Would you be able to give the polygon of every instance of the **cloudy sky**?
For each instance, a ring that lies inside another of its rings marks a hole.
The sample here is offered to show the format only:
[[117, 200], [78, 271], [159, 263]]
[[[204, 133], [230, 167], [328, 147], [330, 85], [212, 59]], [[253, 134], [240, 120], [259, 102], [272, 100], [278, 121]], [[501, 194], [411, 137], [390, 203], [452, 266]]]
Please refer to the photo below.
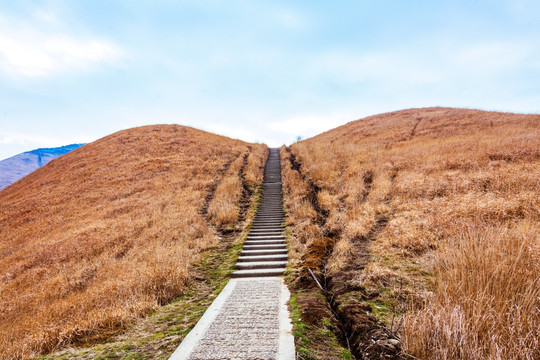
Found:
[[306, 137], [368, 115], [413, 107], [446, 106], [540, 114], [540, 2], [536, 0], [462, 0], [442, 1], [424, 0], [283, 1], [153, 0], [73, 0], [27, 1], [0, 1], [0, 159], [31, 149], [92, 141], [121, 129], [147, 124], [172, 123], [187, 125], [241, 139], [276, 145], [292, 142], [298, 136]]

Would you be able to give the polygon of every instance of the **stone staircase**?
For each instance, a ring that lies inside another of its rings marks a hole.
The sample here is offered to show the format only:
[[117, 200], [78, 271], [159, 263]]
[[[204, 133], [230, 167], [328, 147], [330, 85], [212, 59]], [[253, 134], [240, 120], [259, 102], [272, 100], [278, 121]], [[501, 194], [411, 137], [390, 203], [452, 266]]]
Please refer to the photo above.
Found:
[[287, 265], [287, 251], [284, 234], [280, 166], [279, 149], [271, 149], [265, 168], [262, 196], [262, 200], [242, 251], [237, 263], [237, 270], [232, 273], [233, 277], [172, 355], [169, 360], [294, 360], [296, 356], [288, 305], [290, 293], [282, 276]]
[[285, 271], [288, 259], [283, 224], [284, 216], [282, 200], [281, 167], [279, 149], [270, 149], [269, 157], [265, 166], [261, 201], [236, 266], [238, 270], [233, 272], [232, 277], [250, 277], [281, 276]]

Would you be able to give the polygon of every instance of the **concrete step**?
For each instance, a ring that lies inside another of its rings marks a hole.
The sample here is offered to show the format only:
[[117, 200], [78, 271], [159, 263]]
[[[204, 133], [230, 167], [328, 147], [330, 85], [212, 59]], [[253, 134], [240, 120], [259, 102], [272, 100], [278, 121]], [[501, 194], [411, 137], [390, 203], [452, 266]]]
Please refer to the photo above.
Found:
[[249, 232], [248, 237], [267, 236], [284, 236], [284, 232], [280, 230], [276, 231], [250, 231], [250, 234]]
[[264, 262], [253, 262], [237, 263], [236, 265], [237, 269], [241, 270], [250, 269], [266, 269], [281, 268], [285, 268], [287, 265], [287, 261], [268, 261]]
[[275, 226], [261, 227], [256, 226], [258, 227], [253, 226], [250, 231], [250, 234], [252, 231], [254, 235], [259, 234], [264, 234], [268, 232], [279, 232], [279, 235], [283, 235], [284, 229], [274, 230], [279, 227]]
[[261, 220], [253, 221], [252, 225], [256, 226], [259, 225], [268, 225], [277, 226], [281, 226], [283, 219], [276, 219], [272, 220]]
[[260, 228], [262, 227], [252, 227], [250, 230], [250, 234], [255, 234], [253, 235], [270, 233], [275, 233], [278, 235], [283, 235], [285, 231], [285, 229], [280, 229], [274, 226], [275, 227]]
[[245, 277], [260, 277], [275, 276], [279, 276], [283, 275], [286, 269], [287, 268], [275, 268], [273, 269], [261, 269], [239, 270], [235, 271], [230, 275], [234, 278]]
[[285, 226], [281, 225], [282, 224], [276, 225], [265, 225], [259, 224], [261, 225], [253, 225], [251, 226], [251, 230], [264, 231], [268, 230], [269, 229], [279, 229], [283, 231], [285, 231]]
[[271, 233], [273, 232], [281, 234], [286, 230], [282, 229], [279, 229], [279, 227], [275, 226], [271, 226], [267, 227], [253, 227], [249, 230], [255, 234]]
[[283, 221], [273, 221], [269, 222], [263, 222], [253, 223], [252, 226], [253, 227], [257, 229], [261, 229], [270, 228], [282, 225]]
[[259, 245], [271, 245], [286, 244], [284, 240], [248, 240], [250, 241], [245, 241], [244, 246]]
[[259, 228], [251, 227], [250, 231], [254, 231], [258, 233], [265, 232], [283, 232], [285, 231], [285, 227], [281, 226], [273, 226], [275, 227], [263, 228]]
[[284, 232], [257, 232], [255, 233], [249, 233], [247, 237], [246, 236], [246, 240], [275, 240], [280, 239], [285, 241], [286, 237], [283, 233]]
[[286, 238], [285, 236], [281, 235], [247, 235], [249, 236], [245, 239], [248, 240], [285, 240]]
[[256, 229], [252, 227], [250, 231], [261, 232], [283, 232], [285, 231], [285, 227], [283, 226], [274, 226], [273, 228], [261, 229]]
[[271, 261], [287, 261], [288, 259], [288, 255], [286, 254], [281, 254], [277, 255], [268, 255], [246, 256], [240, 256], [237, 261], [240, 262], [250, 262]]
[[253, 228], [253, 226], [250, 230], [250, 232], [259, 233], [282, 233], [286, 230], [285, 229], [284, 227], [280, 227], [266, 228], [267, 229], [261, 228]]
[[243, 246], [243, 250], [280, 250], [284, 249], [286, 250], [287, 248], [285, 244], [271, 244], [269, 245], [247, 245]]
[[279, 249], [251, 250], [243, 249], [240, 254], [240, 256], [250, 256], [271, 255], [285, 255], [289, 252], [288, 251], [285, 247], [285, 249]]

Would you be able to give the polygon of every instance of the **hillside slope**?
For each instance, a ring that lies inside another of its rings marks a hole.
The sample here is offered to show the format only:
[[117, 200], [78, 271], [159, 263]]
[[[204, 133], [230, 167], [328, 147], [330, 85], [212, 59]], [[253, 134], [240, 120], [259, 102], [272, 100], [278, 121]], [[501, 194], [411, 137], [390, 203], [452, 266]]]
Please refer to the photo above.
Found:
[[[282, 149], [284, 184], [296, 270], [293, 276], [302, 317], [311, 329], [324, 328], [323, 317], [334, 315], [334, 326], [344, 343], [358, 359], [382, 353], [387, 357], [400, 358], [400, 336], [404, 352], [420, 359], [539, 359], [540, 239], [540, 116], [442, 108], [408, 110], [379, 115], [356, 121]], [[323, 348], [307, 344], [313, 358], [330, 359]], [[308, 270], [312, 270], [324, 289], [326, 303]]]
[[54, 148], [41, 148], [19, 154], [0, 161], [0, 190], [15, 182], [56, 158], [76, 149], [85, 144], [73, 144]]
[[0, 192], [0, 347], [0, 358], [30, 357], [36, 354], [46, 352], [73, 341], [111, 329], [141, 315], [181, 294], [189, 280], [191, 264], [198, 259], [200, 252], [216, 245], [218, 238], [216, 230], [234, 228], [242, 218], [241, 198], [262, 180], [262, 171], [267, 152], [266, 146], [246, 143], [181, 126], [163, 125], [137, 128], [119, 132], [87, 145], [51, 162], [18, 182]]

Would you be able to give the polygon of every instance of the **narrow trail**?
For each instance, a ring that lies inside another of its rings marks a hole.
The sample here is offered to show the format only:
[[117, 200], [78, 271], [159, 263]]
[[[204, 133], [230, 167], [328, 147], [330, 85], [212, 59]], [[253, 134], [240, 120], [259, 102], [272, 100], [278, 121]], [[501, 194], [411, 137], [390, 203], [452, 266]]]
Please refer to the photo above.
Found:
[[262, 199], [236, 266], [237, 270], [232, 273], [233, 277], [193, 329], [186, 337], [171, 357], [172, 360], [204, 360], [231, 359], [254, 360], [295, 360], [294, 338], [287, 305], [290, 295], [283, 278], [288, 259], [283, 223], [284, 215], [282, 201], [281, 166], [278, 149], [271, 149], [265, 168], [262, 189]]

